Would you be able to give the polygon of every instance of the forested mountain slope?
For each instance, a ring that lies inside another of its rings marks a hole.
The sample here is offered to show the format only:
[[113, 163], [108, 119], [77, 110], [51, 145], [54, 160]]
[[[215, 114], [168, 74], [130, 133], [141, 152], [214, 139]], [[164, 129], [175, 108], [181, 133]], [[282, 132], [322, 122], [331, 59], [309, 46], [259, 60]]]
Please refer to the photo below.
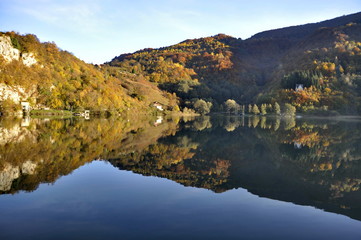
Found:
[[[147, 80], [157, 83], [161, 89], [177, 94], [182, 100], [183, 106], [191, 106], [192, 101], [197, 97], [213, 103], [213, 110], [222, 110], [221, 104], [228, 99], [235, 99], [239, 104], [260, 103], [290, 103], [303, 112], [322, 110], [333, 110], [347, 114], [355, 114], [360, 112], [360, 106], [353, 104], [361, 95], [361, 70], [360, 66], [361, 58], [361, 13], [357, 13], [322, 22], [273, 30], [257, 34], [251, 38], [246, 40], [238, 39], [222, 34], [211, 37], [187, 40], [175, 45], [158, 49], [146, 49], [130, 54], [122, 54], [106, 64], [123, 70], [144, 76]], [[295, 91], [296, 84], [303, 84], [303, 91]]]
[[20, 35], [12, 32], [0, 33], [0, 90], [1, 112], [18, 111], [20, 101], [28, 101], [34, 109], [45, 108], [73, 110], [80, 109], [89, 109], [95, 112], [105, 111], [119, 113], [150, 112], [154, 110], [154, 103], [160, 104], [167, 110], [175, 111], [193, 108], [200, 113], [229, 110], [225, 103], [229, 98], [242, 105], [261, 104], [271, 106], [291, 104], [300, 112], [308, 113], [361, 114], [361, 12], [321, 22], [267, 31], [257, 34], [246, 40], [239, 39], [223, 34], [197, 39], [190, 39], [174, 45], [157, 49], [145, 49], [129, 54], [123, 54], [104, 64], [97, 66], [85, 63], [68, 52], [61, 50], [53, 43], [40, 43], [34, 34]]
[[[21, 101], [28, 101], [33, 109], [47, 108], [73, 110], [89, 109], [93, 112], [102, 112], [106, 111], [118, 113], [137, 112], [144, 112], [151, 111], [151, 104], [156, 101], [168, 106], [173, 96], [161, 91], [154, 85], [130, 73], [124, 73], [119, 78], [112, 76], [110, 67], [103, 71], [99, 66], [85, 63], [66, 51], [61, 50], [53, 43], [41, 43], [34, 34], [22, 35], [12, 32], [0, 33], [0, 90], [1, 112], [19, 111]], [[141, 96], [141, 92], [147, 92], [148, 96]]]

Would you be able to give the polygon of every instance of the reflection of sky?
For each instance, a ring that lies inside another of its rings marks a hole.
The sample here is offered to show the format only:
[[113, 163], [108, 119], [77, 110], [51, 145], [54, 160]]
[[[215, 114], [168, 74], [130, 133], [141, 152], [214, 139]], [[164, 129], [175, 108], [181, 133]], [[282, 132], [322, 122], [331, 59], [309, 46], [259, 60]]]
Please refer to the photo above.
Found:
[[111, 60], [115, 56], [122, 53], [131, 52], [148, 47], [161, 47], [171, 45], [189, 38], [203, 37], [223, 33], [244, 39], [258, 32], [271, 29], [320, 21], [343, 15], [357, 12], [361, 10], [361, 0], [346, 0], [342, 1], [326, 0], [316, 1], [306, 0], [302, 1], [288, 0], [265, 1], [261, 0], [229, 0], [225, 1], [213, 0], [134, 0], [4, 0], [0, 0], [0, 31], [17, 31], [21, 33], [34, 33], [43, 41], [55, 41], [62, 49], [70, 51], [87, 62], [100, 63]]
[[35, 192], [0, 196], [0, 233], [1, 239], [23, 238], [36, 239], [76, 239], [84, 238], [91, 239], [129, 239], [133, 238], [150, 239], [154, 238], [160, 239], [170, 237], [169, 239], [198, 239], [241, 238], [248, 239], [252, 237], [262, 239], [359, 239], [361, 223], [344, 216], [325, 212], [311, 207], [299, 206], [289, 203], [258, 197], [249, 193], [243, 189], [232, 190], [221, 194], [214, 193], [208, 190], [185, 187], [169, 180], [153, 177], [146, 177], [117, 169], [103, 162], [96, 161], [76, 170], [70, 175], [61, 178], [53, 185], [42, 185]]

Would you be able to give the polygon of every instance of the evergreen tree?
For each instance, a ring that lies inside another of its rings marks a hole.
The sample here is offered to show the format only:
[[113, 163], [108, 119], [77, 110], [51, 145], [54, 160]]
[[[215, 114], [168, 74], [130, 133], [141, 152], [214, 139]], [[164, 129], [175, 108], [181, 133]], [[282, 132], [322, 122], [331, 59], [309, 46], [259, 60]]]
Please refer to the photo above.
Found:
[[260, 110], [262, 115], [266, 115], [267, 113], [267, 108], [266, 110], [267, 106], [266, 104], [262, 104], [261, 106], [261, 110]]
[[253, 113], [257, 115], [258, 114], [260, 114], [260, 111], [257, 105], [255, 104], [254, 103], [252, 110]]
[[248, 106], [248, 113], [251, 114], [253, 113], [252, 105], [250, 103]]
[[275, 102], [274, 106], [274, 110], [275, 114], [280, 115], [281, 113], [280, 105], [276, 102]]
[[284, 114], [288, 116], [294, 116], [296, 112], [296, 108], [290, 104], [288, 103], [287, 102], [284, 106]]

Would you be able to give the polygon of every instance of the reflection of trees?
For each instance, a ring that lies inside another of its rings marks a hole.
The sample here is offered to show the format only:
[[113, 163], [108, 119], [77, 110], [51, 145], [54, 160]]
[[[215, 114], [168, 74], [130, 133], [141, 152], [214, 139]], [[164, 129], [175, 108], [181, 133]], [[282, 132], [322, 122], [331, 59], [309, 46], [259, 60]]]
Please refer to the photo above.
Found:
[[5, 120], [1, 122], [0, 133], [4, 136], [6, 131], [8, 138], [3, 138], [0, 147], [0, 192], [15, 192], [19, 190], [34, 190], [42, 182], [53, 182], [62, 175], [66, 175], [79, 167], [85, 163], [99, 158], [103, 159], [109, 156], [116, 156], [121, 152], [133, 151], [146, 146], [157, 141], [158, 138], [165, 135], [174, 133], [176, 126], [174, 123], [163, 124], [157, 127], [152, 126], [150, 120], [143, 119], [133, 120], [131, 127], [128, 120], [97, 119], [91, 121], [69, 120], [55, 120], [47, 121], [35, 120], [31, 122], [30, 126], [25, 127], [21, 127], [21, 122], [12, 121], [15, 123], [11, 125]]
[[259, 122], [260, 122], [260, 117], [256, 115], [257, 116], [254, 116], [250, 119], [252, 119], [252, 124], [253, 128], [256, 128], [257, 127]]
[[284, 120], [284, 128], [285, 130], [289, 130], [296, 126], [296, 122], [294, 117], [285, 117]]
[[195, 119], [192, 123], [193, 130], [194, 129], [198, 131], [201, 131], [205, 129], [213, 127], [210, 121], [210, 116], [201, 116], [196, 118]]
[[[290, 130], [296, 126], [296, 119], [292, 117], [287, 117], [271, 116], [271, 117], [255, 115], [246, 117], [232, 116], [228, 115], [223, 117], [220, 119], [216, 120], [217, 124], [222, 126], [226, 131], [231, 132], [235, 130], [240, 127], [245, 128], [243, 127], [254, 128], [271, 129], [274, 131], [278, 130], [282, 123], [284, 130]], [[215, 119], [212, 119], [212, 122], [215, 122]]]
[[340, 198], [344, 197], [345, 193], [348, 193], [358, 191], [360, 190], [361, 183], [361, 179], [350, 179], [348, 178], [343, 181], [335, 181], [330, 185], [330, 189], [332, 192], [332, 197], [335, 198]]
[[224, 129], [229, 132], [233, 131], [238, 128], [241, 124], [240, 118], [238, 117], [234, 117], [229, 115], [225, 117]]
[[357, 199], [361, 199], [361, 147], [360, 122], [326, 124], [319, 121], [315, 122], [297, 119], [289, 120], [259, 116], [242, 119], [236, 116], [229, 116], [225, 118], [210, 118], [206, 116], [187, 122], [183, 122], [179, 127], [174, 121], [166, 121], [156, 127], [144, 120], [109, 120], [77, 121], [72, 120], [32, 121], [28, 127], [20, 127], [20, 122], [3, 122], [0, 128], [0, 133], [9, 137], [0, 144], [1, 160], [0, 183], [3, 187], [2, 192], [15, 192], [19, 190], [34, 190], [40, 182], [54, 182], [60, 175], [65, 175], [85, 163], [99, 158], [106, 159], [116, 167], [145, 175], [152, 175], [167, 178], [184, 185], [206, 188], [216, 192], [222, 192], [229, 189], [241, 187], [261, 196], [315, 206], [361, 219], [361, 206]]
[[216, 187], [227, 181], [229, 174], [228, 169], [230, 165], [229, 161], [220, 159], [209, 161], [202, 159], [195, 159], [194, 157], [197, 144], [192, 143], [184, 145], [184, 137], [182, 138], [177, 138], [176, 141], [181, 141], [177, 144], [171, 143], [158, 143], [150, 146], [141, 151], [139, 151], [122, 156], [116, 159], [111, 159], [109, 160], [114, 166], [145, 175], [153, 175], [168, 178], [187, 186], [193, 186], [211, 189], [218, 191], [224, 191]]
[[267, 124], [266, 123], [267, 119], [264, 115], [262, 118], [261, 116], [260, 127], [263, 129], [268, 128]]
[[[302, 146], [305, 146], [312, 147], [320, 143], [321, 141], [321, 137], [318, 132], [319, 131], [315, 131], [307, 132], [309, 131], [304, 131], [301, 129], [292, 129], [294, 130], [290, 131], [290, 137], [292, 138], [291, 142], [299, 144]], [[323, 141], [328, 141], [325, 139], [323, 139]]]
[[277, 131], [279, 129], [281, 121], [279, 117], [277, 117], [274, 122], [273, 129], [275, 131]]
[[[361, 193], [360, 189], [361, 179], [360, 169], [361, 171], [360, 130], [360, 123], [353, 123], [349, 126], [350, 123], [340, 123], [331, 127], [324, 124], [312, 124], [305, 122], [301, 122], [295, 127], [288, 131], [282, 132], [278, 132], [277, 137], [279, 141], [285, 143], [280, 145], [279, 149], [283, 157], [281, 158], [283, 163], [291, 163], [294, 168], [298, 168], [301, 173], [304, 180], [309, 186], [318, 187], [324, 192], [328, 192], [325, 201], [338, 205], [342, 205], [342, 209], [361, 208], [353, 199], [359, 199]], [[361, 219], [361, 214], [356, 217]], [[297, 147], [294, 146], [297, 142]]]
[[[131, 156], [109, 160], [112, 164], [120, 168], [129, 170], [146, 175], [154, 175], [168, 178], [187, 186], [194, 186], [210, 189], [216, 192], [221, 192], [234, 188], [242, 187], [259, 195], [292, 202], [311, 205], [342, 213], [357, 218], [361, 218], [361, 209], [359, 215], [345, 211], [349, 209], [354, 211], [357, 207], [361, 208], [358, 201], [351, 200], [355, 194], [361, 198], [360, 184], [361, 180], [361, 165], [360, 136], [354, 129], [361, 129], [357, 124], [349, 127], [338, 125], [330, 127], [322, 123], [310, 123], [306, 121], [286, 121], [280, 118], [270, 118], [264, 119], [260, 117], [256, 128], [253, 128], [254, 117], [245, 120], [251, 123], [251, 128], [242, 127], [242, 119], [237, 117], [225, 118], [219, 119], [212, 119], [212, 128], [205, 131], [192, 131], [190, 127], [186, 127], [174, 137], [170, 136], [162, 140], [159, 147], [163, 151], [155, 152], [150, 148]], [[293, 128], [287, 129], [290, 124]], [[173, 155], [170, 151], [178, 153]], [[277, 128], [282, 124], [283, 128]], [[136, 158], [130, 161], [134, 155]]]
[[186, 136], [179, 136], [181, 137], [177, 137], [177, 142], [179, 147], [186, 148], [195, 149], [197, 148], [199, 144], [195, 142], [193, 142], [193, 141], [190, 137]]

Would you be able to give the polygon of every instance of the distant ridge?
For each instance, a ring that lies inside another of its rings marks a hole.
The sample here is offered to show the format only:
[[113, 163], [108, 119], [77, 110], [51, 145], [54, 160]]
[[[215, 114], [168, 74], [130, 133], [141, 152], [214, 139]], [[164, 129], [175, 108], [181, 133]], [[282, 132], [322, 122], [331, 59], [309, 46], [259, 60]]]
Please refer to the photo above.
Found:
[[337, 17], [333, 19], [323, 21], [316, 23], [312, 23], [301, 25], [282, 28], [271, 30], [269, 30], [255, 34], [249, 39], [253, 39], [272, 38], [277, 39], [286, 38], [290, 40], [299, 40], [300, 38], [304, 38], [310, 35], [315, 31], [320, 28], [328, 27], [336, 27], [340, 26], [345, 25], [352, 22], [355, 23], [361, 23], [361, 12]]

